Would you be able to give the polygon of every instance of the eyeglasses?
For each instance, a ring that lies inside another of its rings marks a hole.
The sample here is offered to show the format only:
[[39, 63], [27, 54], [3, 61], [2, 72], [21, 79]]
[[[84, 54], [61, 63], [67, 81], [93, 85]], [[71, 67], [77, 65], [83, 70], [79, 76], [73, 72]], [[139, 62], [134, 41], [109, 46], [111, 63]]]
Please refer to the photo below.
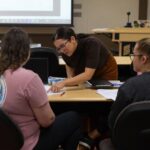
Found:
[[130, 58], [132, 62], [134, 58], [136, 56], [144, 56], [141, 54], [130, 54]]
[[61, 52], [61, 49], [63, 49], [69, 41], [68, 40], [66, 41], [62, 44], [61, 44], [59, 48], [56, 49], [58, 50], [56, 51]]

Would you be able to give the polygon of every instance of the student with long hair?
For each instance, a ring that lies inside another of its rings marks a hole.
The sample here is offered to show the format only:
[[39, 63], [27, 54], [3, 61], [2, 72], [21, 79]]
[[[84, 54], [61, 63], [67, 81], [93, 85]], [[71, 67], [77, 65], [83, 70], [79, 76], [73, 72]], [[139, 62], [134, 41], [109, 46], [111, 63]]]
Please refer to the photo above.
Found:
[[13, 27], [5, 34], [2, 40], [0, 52], [0, 75], [1, 93], [0, 106], [12, 119], [18, 126], [22, 132], [24, 137], [24, 144], [21, 150], [56, 150], [59, 145], [62, 145], [65, 150], [76, 150], [78, 142], [81, 137], [80, 126], [80, 117], [77, 113], [72, 111], [64, 113], [56, 117], [49, 103], [48, 98], [41, 79], [37, 74], [30, 70], [23, 68], [23, 66], [28, 60], [30, 56], [30, 40], [27, 33], [20, 28]]

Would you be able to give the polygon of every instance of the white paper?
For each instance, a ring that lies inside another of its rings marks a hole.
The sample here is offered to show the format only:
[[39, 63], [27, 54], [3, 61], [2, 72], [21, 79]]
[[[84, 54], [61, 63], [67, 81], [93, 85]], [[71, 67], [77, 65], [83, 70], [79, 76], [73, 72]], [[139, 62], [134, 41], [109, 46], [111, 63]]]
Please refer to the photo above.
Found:
[[53, 95], [60, 95], [64, 93], [66, 91], [63, 89], [59, 92], [53, 92], [49, 89], [52, 87], [48, 85], [44, 85], [46, 91], [48, 96]]
[[118, 91], [118, 89], [98, 89], [96, 92], [99, 94], [104, 96], [105, 98], [114, 100], [115, 102]]

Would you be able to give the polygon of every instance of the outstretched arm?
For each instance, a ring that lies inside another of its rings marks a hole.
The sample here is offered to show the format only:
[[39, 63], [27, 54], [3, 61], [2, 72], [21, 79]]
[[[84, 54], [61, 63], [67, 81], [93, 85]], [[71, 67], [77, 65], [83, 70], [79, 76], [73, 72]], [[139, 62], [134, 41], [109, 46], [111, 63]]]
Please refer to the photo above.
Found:
[[76, 76], [69, 78], [66, 79], [53, 85], [51, 88], [51, 90], [54, 92], [56, 92], [61, 91], [59, 90], [66, 86], [71, 86], [80, 84], [85, 82], [86, 81], [90, 80], [94, 74], [95, 70], [96, 69], [89, 68], [85, 68], [85, 71], [82, 73]]

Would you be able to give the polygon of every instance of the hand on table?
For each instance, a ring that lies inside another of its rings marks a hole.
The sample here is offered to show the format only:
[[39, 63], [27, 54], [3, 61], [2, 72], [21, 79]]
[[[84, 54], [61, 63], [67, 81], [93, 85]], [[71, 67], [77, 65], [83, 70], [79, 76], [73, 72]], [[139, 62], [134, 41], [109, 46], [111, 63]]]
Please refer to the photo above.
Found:
[[51, 86], [51, 91], [54, 92], [59, 92], [63, 87], [64, 89], [65, 84], [62, 80], [61, 82], [58, 82]]

